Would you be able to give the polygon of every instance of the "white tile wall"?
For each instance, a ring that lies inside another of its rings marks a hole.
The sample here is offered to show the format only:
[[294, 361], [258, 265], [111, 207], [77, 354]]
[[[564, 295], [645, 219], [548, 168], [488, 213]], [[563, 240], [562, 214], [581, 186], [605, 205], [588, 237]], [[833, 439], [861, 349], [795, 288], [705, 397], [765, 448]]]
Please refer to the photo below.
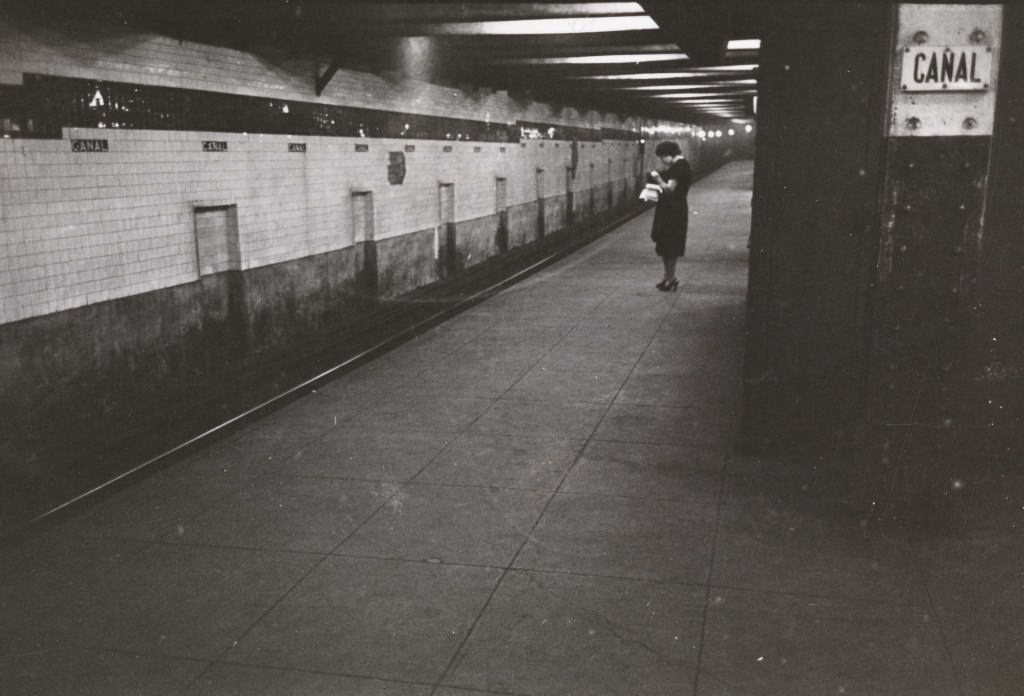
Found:
[[[0, 149], [0, 324], [196, 280], [193, 205], [236, 205], [243, 270], [343, 248], [353, 242], [352, 191], [373, 191], [376, 238], [383, 239], [433, 227], [438, 220], [438, 182], [455, 183], [457, 220], [494, 214], [496, 177], [507, 178], [510, 207], [536, 199], [536, 168], [546, 169], [546, 196], [563, 194], [571, 150], [568, 143], [481, 143], [191, 132], [138, 131], [67, 128], [61, 140], [1, 139]], [[246, 53], [163, 38], [77, 28], [74, 34], [48, 29], [28, 31], [0, 22], [0, 83], [18, 84], [26, 72], [315, 101], [309, 62], [270, 65]], [[445, 87], [410, 81], [395, 86], [374, 75], [340, 70], [319, 102], [509, 123], [521, 119], [590, 127], [630, 128], [641, 122], [598, 113], [555, 109], [545, 104], [519, 105], [502, 92], [469, 94]], [[623, 176], [637, 146], [610, 142], [580, 147], [576, 186], [583, 187], [590, 162], [595, 162], [595, 184], [606, 182], [611, 158], [613, 176]], [[409, 141], [417, 148], [406, 155], [407, 176], [403, 185], [392, 186], [387, 181], [388, 151], [402, 151]], [[107, 138], [110, 152], [73, 153], [71, 138]], [[202, 152], [202, 140], [227, 141], [228, 152]], [[306, 153], [288, 153], [288, 142], [305, 142]], [[369, 145], [369, 152], [355, 152], [356, 143]]]

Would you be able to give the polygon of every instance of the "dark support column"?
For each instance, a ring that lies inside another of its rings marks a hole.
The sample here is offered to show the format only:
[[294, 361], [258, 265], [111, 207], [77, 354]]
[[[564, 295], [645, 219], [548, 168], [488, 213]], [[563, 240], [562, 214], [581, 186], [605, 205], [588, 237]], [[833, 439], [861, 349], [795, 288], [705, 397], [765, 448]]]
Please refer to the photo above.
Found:
[[886, 118], [886, 87], [894, 10], [879, 3], [817, 4], [785, 1], [766, 15], [759, 76], [759, 105], [751, 238], [742, 445], [748, 452], [795, 452], [814, 457], [850, 448], [863, 412], [870, 335], [868, 295], [873, 279], [879, 232], [878, 204], [884, 164], [883, 141]]
[[[779, 453], [805, 464], [801, 479], [875, 517], [949, 518], [950, 504], [973, 478], [1024, 449], [1024, 348], [1024, 272], [1022, 182], [1024, 174], [1023, 118], [1024, 11], [1008, 7], [1003, 21], [1000, 6], [860, 3], [816, 4], [785, 1], [770, 16], [763, 36], [752, 226], [742, 444], [748, 453]], [[940, 79], [930, 86], [903, 71], [906, 57], [931, 51], [940, 58], [951, 52], [967, 55], [969, 85]]]
[[[988, 234], [985, 203], [988, 199], [998, 67], [995, 59], [991, 71], [972, 84], [967, 68], [961, 84], [925, 83], [912, 93], [906, 87], [928, 72], [903, 69], [892, 87], [893, 104], [883, 200], [882, 229], [875, 303], [875, 333], [866, 439], [860, 450], [858, 468], [865, 476], [873, 507], [884, 516], [940, 515], [965, 483], [987, 465], [985, 429], [992, 413], [986, 404], [988, 373], [976, 340], [982, 306], [978, 292], [980, 252]], [[902, 7], [900, 11], [893, 74], [898, 77], [904, 65], [924, 64], [929, 54], [977, 66], [979, 56], [994, 59], [1001, 47], [1001, 14], [998, 9], [957, 6]]]

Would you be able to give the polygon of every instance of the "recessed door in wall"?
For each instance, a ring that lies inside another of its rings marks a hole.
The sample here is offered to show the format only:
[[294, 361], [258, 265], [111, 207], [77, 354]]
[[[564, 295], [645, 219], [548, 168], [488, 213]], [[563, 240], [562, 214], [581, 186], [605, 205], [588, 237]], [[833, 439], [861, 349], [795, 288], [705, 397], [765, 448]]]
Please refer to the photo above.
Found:
[[352, 242], [355, 252], [354, 257], [356, 284], [360, 291], [369, 297], [375, 297], [379, 291], [378, 264], [375, 237], [375, 226], [373, 196], [370, 191], [353, 191], [351, 195], [352, 221]]
[[497, 221], [496, 244], [499, 254], [508, 250], [509, 246], [508, 212], [507, 193], [507, 179], [499, 176], [496, 180], [496, 205]]
[[455, 273], [457, 265], [457, 246], [455, 220], [455, 188], [453, 183], [440, 183], [439, 188], [439, 222], [435, 237], [435, 249], [439, 258], [439, 274], [442, 278], [447, 277]]
[[567, 227], [572, 225], [575, 219], [575, 204], [573, 186], [574, 170], [570, 167], [565, 168], [565, 180], [566, 202], [565, 221]]
[[202, 276], [230, 270], [241, 270], [241, 260], [236, 205], [195, 205], [194, 210], [194, 224], [196, 248], [197, 275]]
[[546, 217], [545, 194], [545, 170], [538, 168], [536, 171], [536, 186], [537, 208], [537, 238], [543, 238], [546, 233]]

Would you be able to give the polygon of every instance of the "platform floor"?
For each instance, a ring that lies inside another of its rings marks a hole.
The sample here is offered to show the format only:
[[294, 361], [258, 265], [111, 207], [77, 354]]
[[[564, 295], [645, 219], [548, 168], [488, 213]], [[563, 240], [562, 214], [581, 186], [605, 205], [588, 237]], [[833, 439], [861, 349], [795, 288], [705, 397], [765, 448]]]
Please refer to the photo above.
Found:
[[661, 270], [647, 235], [652, 215], [645, 214], [574, 255], [210, 447], [87, 504], [5, 554], [0, 583], [0, 694], [340, 694], [421, 696], [710, 695], [979, 695], [1024, 693], [1018, 558], [1001, 559], [977, 539], [867, 532], [849, 517], [812, 515], [787, 506], [758, 485], [766, 463], [733, 454], [739, 393], [752, 165], [734, 162], [696, 185], [691, 194], [691, 241], [676, 294], [653, 289]]

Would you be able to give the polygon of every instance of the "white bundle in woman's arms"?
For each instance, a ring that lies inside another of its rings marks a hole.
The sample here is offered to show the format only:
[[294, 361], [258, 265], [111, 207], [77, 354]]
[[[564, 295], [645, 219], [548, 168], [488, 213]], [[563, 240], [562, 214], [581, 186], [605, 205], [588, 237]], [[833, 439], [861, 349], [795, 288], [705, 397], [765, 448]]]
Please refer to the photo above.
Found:
[[662, 188], [659, 185], [651, 183], [647, 183], [642, 191], [640, 192], [639, 199], [645, 202], [658, 202]]

